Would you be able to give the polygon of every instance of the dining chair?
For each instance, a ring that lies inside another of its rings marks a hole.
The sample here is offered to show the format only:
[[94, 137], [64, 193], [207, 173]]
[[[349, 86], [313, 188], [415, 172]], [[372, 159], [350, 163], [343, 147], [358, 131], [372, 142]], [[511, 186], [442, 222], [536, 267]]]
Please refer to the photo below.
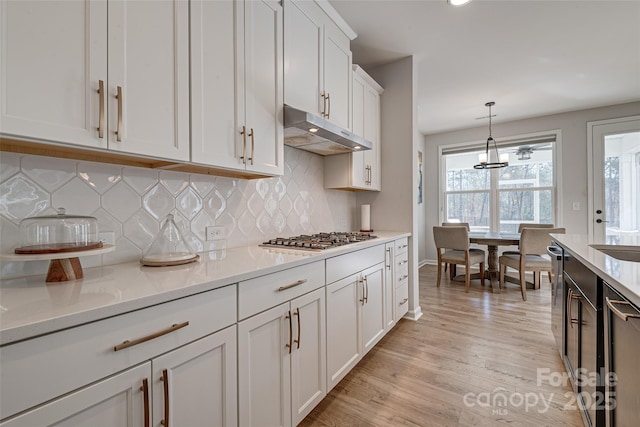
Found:
[[440, 287], [443, 263], [454, 265], [460, 264], [465, 266], [465, 291], [468, 292], [470, 284], [470, 266], [478, 263], [480, 268], [480, 279], [484, 287], [485, 251], [481, 249], [470, 248], [468, 229], [464, 226], [434, 226], [433, 231], [437, 254], [438, 267], [437, 286]]
[[[442, 226], [446, 227], [465, 226], [467, 229], [467, 231], [470, 231], [470, 226], [468, 222], [442, 222]], [[452, 281], [456, 274], [456, 265], [452, 264], [450, 267], [449, 272], [450, 278]], [[450, 265], [448, 264], [449, 263], [445, 264], [445, 272], [447, 272], [447, 267]]]
[[550, 234], [565, 234], [565, 228], [529, 228], [525, 227], [522, 231], [520, 239], [519, 250], [518, 254], [504, 254], [499, 257], [499, 280], [500, 288], [504, 288], [505, 273], [508, 266], [519, 271], [519, 281], [523, 300], [526, 300], [526, 290], [525, 271], [532, 271], [534, 275], [534, 282], [537, 278], [537, 283], [540, 283], [540, 272], [543, 271], [551, 272], [551, 260], [546, 254], [547, 247], [551, 242]]
[[[543, 223], [519, 223], [518, 229], [518, 233], [521, 234], [524, 228], [553, 228], [555, 224]], [[502, 255], [519, 255], [519, 250], [507, 250], [502, 253]], [[548, 272], [549, 281], [551, 281], [551, 271]], [[506, 274], [506, 269], [505, 272]]]

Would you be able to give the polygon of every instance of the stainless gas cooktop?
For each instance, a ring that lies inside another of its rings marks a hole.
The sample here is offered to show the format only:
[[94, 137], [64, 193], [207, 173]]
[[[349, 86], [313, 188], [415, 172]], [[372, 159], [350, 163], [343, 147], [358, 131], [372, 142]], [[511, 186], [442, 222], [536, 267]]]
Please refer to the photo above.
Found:
[[369, 233], [357, 232], [329, 232], [327, 233], [320, 233], [309, 235], [303, 235], [292, 237], [282, 238], [280, 237], [272, 239], [260, 245], [264, 247], [294, 249], [320, 251], [357, 242], [366, 241], [378, 237]]

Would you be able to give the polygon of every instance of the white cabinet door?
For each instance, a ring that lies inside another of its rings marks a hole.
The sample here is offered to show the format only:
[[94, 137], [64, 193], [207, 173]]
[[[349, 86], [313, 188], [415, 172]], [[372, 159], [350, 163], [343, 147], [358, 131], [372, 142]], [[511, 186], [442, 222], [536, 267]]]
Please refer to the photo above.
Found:
[[[357, 135], [365, 138], [365, 93], [367, 89], [367, 85], [361, 77], [354, 72], [352, 86], [352, 131]], [[347, 156], [351, 156], [351, 186], [357, 188], [366, 188], [367, 184], [367, 175], [368, 171], [365, 167], [366, 162], [365, 157], [370, 150], [355, 152]]]
[[334, 123], [347, 129], [351, 129], [350, 113], [351, 99], [352, 55], [349, 46], [349, 39], [342, 32], [332, 25], [325, 25], [324, 46], [324, 60], [323, 64], [324, 72], [324, 88], [325, 96], [328, 97], [325, 112], [325, 117]]
[[[148, 384], [148, 378], [151, 370], [149, 362], [136, 367], [59, 398], [0, 424], [3, 427], [23, 427], [46, 426], [67, 427], [96, 426], [111, 426], [136, 427], [145, 426], [145, 416], [150, 417], [147, 405], [145, 413], [145, 392], [142, 388], [144, 383]], [[152, 392], [147, 388], [147, 400]]]
[[366, 270], [361, 273], [364, 283], [364, 304], [361, 305], [362, 317], [362, 342], [363, 354], [366, 354], [384, 335], [386, 329], [385, 326], [384, 275], [384, 263], [381, 263]]
[[323, 55], [322, 51], [323, 39], [323, 19], [324, 13], [314, 2], [284, 0], [285, 17], [284, 54], [284, 73], [286, 77], [285, 88], [285, 103], [305, 111], [321, 115], [323, 111], [323, 100], [321, 96], [324, 89], [322, 79]]
[[364, 156], [365, 170], [368, 168], [368, 179], [365, 181], [370, 190], [380, 190], [381, 174], [381, 168], [380, 155], [381, 151], [380, 144], [380, 93], [381, 89], [369, 85], [365, 87], [364, 96], [364, 138], [373, 143], [373, 148], [363, 152]]
[[326, 383], [326, 343], [325, 320], [325, 289], [322, 288], [291, 301], [291, 310], [293, 322], [293, 347], [291, 355], [291, 380], [292, 424], [296, 425], [323, 399], [327, 392]]
[[234, 325], [152, 360], [153, 402], [153, 425], [186, 426], [202, 426], [206, 425], [223, 426], [237, 426], [237, 381], [236, 326]]
[[245, 169], [244, 162], [240, 159], [242, 146], [237, 147], [238, 139], [236, 129], [236, 92], [243, 84], [236, 60], [236, 43], [242, 43], [242, 34], [239, 34], [239, 21], [236, 17], [236, 8], [242, 7], [244, 3], [231, 0], [220, 1], [192, 0], [191, 5], [191, 126], [191, 161], [198, 163], [232, 169]]
[[328, 15], [314, 1], [284, 0], [286, 26], [285, 41], [285, 104], [319, 115], [344, 128], [351, 129], [350, 109], [351, 101], [351, 70], [352, 58], [349, 38], [336, 26]]
[[139, 1], [98, 1], [2, 2], [2, 67], [2, 132], [22, 136], [179, 160], [189, 160], [189, 21], [187, 0], [153, 2]]
[[326, 301], [327, 307], [327, 391], [331, 390], [357, 363], [361, 356], [360, 333], [360, 305], [362, 305], [362, 282], [360, 274], [355, 274], [326, 286], [327, 297]]
[[385, 308], [385, 329], [388, 331], [395, 325], [395, 318], [394, 314], [395, 308], [395, 298], [394, 253], [394, 242], [385, 244], [385, 264], [384, 287], [384, 296], [385, 300], [384, 304]]
[[97, 129], [100, 110], [99, 80], [106, 84], [107, 78], [107, 2], [98, 0], [33, 2], [16, 0], [0, 2], [0, 45], [0, 91], [1, 95], [0, 130], [2, 134], [42, 139], [102, 148], [107, 148], [106, 138], [99, 139]]
[[180, 160], [189, 160], [189, 4], [187, 0], [165, 1], [110, 1], [108, 5], [108, 86], [106, 92], [108, 111], [108, 148], [114, 150]]
[[238, 323], [238, 347], [239, 425], [244, 427], [255, 426], [291, 426], [291, 370], [290, 363], [293, 340], [292, 329], [293, 322], [289, 303], [285, 303]]
[[245, 1], [241, 0], [222, 0], [218, 1], [192, 1], [191, 6], [191, 106], [192, 144], [191, 161], [228, 169], [252, 172], [261, 175], [283, 175], [284, 153], [282, 115], [283, 93], [283, 33], [282, 8], [278, 2], [270, 0]]
[[244, 104], [239, 103], [239, 111], [244, 113], [244, 124], [247, 134], [241, 136], [246, 138], [246, 146], [243, 140], [243, 150], [246, 161], [246, 169], [253, 172], [274, 175], [283, 175], [284, 167], [283, 119], [282, 115], [283, 107], [283, 12], [279, 1], [271, 0], [249, 0], [244, 2], [245, 17], [244, 22]]

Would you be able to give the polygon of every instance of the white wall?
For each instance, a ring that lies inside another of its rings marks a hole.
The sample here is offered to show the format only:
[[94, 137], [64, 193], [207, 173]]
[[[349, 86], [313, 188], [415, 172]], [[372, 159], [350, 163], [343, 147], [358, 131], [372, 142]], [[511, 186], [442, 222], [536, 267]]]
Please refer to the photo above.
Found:
[[[630, 103], [577, 111], [503, 123], [493, 123], [493, 136], [498, 140], [511, 136], [560, 129], [562, 141], [562, 161], [557, 169], [561, 177], [562, 188], [559, 189], [558, 197], [561, 209], [558, 213], [558, 225], [566, 227], [567, 233], [586, 234], [588, 230], [587, 147], [587, 122], [637, 115], [640, 110], [640, 102]], [[425, 188], [425, 199], [431, 202], [424, 205], [425, 224], [426, 234], [425, 239], [427, 244], [426, 259], [421, 261], [435, 262], [436, 255], [431, 228], [439, 222], [439, 196], [438, 147], [459, 143], [487, 140], [488, 127], [484, 125], [478, 127], [424, 136], [426, 148], [425, 171], [427, 184]], [[572, 211], [572, 202], [580, 202], [581, 211]]]
[[418, 286], [418, 252], [420, 237], [418, 226], [417, 193], [417, 151], [422, 139], [416, 130], [416, 102], [414, 96], [416, 92], [416, 66], [411, 56], [367, 71], [384, 89], [381, 100], [381, 191], [357, 193], [357, 205], [371, 204], [371, 227], [375, 230], [383, 230], [411, 232], [409, 259], [410, 276], [409, 281], [409, 317], [415, 319], [421, 316]]

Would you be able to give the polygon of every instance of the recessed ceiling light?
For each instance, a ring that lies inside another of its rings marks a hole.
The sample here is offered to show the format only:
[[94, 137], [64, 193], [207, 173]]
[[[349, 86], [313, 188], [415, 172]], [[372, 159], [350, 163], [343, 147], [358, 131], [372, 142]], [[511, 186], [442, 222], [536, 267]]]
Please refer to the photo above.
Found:
[[309, 128], [309, 132], [316, 133], [318, 130], [318, 128]]
[[447, 0], [448, 3], [453, 6], [461, 6], [466, 4], [470, 2], [472, 0]]
[[357, 150], [361, 149], [361, 147], [359, 146], [355, 146], [354, 149]]

